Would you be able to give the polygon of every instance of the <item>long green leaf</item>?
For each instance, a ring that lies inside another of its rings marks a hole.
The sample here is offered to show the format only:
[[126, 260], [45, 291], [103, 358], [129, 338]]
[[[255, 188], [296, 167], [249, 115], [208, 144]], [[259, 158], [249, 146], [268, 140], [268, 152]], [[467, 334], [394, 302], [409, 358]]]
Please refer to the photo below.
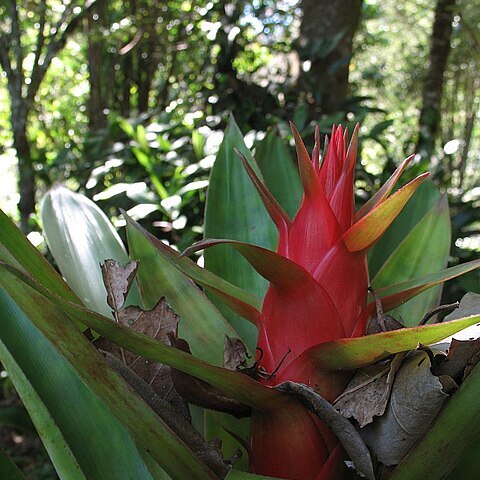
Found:
[[277, 129], [272, 129], [265, 137], [262, 141], [257, 144], [255, 152], [255, 158], [267, 187], [292, 219], [299, 209], [303, 193], [303, 190], [298, 171], [287, 148], [279, 135]]
[[307, 362], [311, 365], [315, 365], [318, 370], [351, 370], [363, 367], [397, 353], [415, 348], [418, 343], [429, 344], [437, 342], [463, 329], [480, 322], [480, 315], [474, 315], [460, 319], [431, 325], [395, 330], [367, 336], [329, 341], [311, 348], [305, 352], [297, 359], [298, 363]]
[[[116, 260], [121, 264], [126, 264], [129, 260], [122, 242], [116, 231], [102, 211], [91, 201], [84, 196], [73, 192], [63, 187], [58, 186], [49, 191], [43, 200], [41, 207], [41, 214], [44, 234], [51, 252], [60, 270], [68, 283], [87, 306], [107, 316], [111, 316], [111, 310], [106, 301], [106, 293], [99, 264], [110, 258]], [[141, 305], [141, 300], [137, 287], [133, 283], [127, 302]]]
[[143, 298], [147, 307], [152, 308], [163, 295], [181, 318], [179, 326], [179, 335], [187, 340], [194, 355], [209, 362], [219, 365], [223, 364], [223, 348], [225, 335], [238, 336], [235, 331], [198, 287], [183, 273], [173, 266], [145, 236], [129, 222], [127, 228], [128, 242], [132, 257], [140, 262], [137, 274]]
[[386, 231], [382, 237], [371, 249], [368, 256], [368, 262], [370, 277], [374, 278], [382, 266], [392, 254], [402, 240], [440, 200], [440, 196], [438, 189], [432, 181], [427, 179], [416, 191], [410, 200]]
[[[5, 292], [0, 288], [0, 359], [7, 370], [42, 439], [56, 469], [61, 478], [76, 480], [86, 478], [94, 480], [108, 478], [128, 479], [132, 478], [147, 479], [151, 477], [130, 435], [112, 415], [105, 406], [81, 381], [53, 346]], [[43, 310], [43, 302], [34, 305], [37, 311]], [[69, 323], [68, 318], [63, 321]]]
[[397, 468], [392, 475], [391, 480], [401, 480], [422, 479], [437, 480], [444, 479], [457, 466], [453, 473], [457, 472], [458, 476], [454, 474], [449, 478], [461, 480], [475, 480], [478, 476], [478, 470], [473, 472], [470, 465], [463, 465], [459, 463], [470, 450], [478, 456], [478, 448], [473, 451], [472, 446], [477, 446], [480, 439], [480, 403], [477, 398], [480, 390], [480, 365], [477, 365], [458, 390], [449, 401], [432, 427], [423, 439]]
[[[67, 317], [64, 313], [37, 291], [19, 279], [25, 274], [19, 271], [20, 277], [13, 274], [13, 266], [6, 269], [0, 269], [0, 285], [4, 288], [27, 317], [25, 321], [29, 321], [46, 336], [48, 340], [67, 363], [68, 372], [74, 371], [84, 385], [101, 401], [100, 405], [112, 412], [133, 435], [145, 454], [146, 451], [173, 479], [213, 479], [214, 475], [175, 434], [137, 395], [116, 372], [112, 370], [103, 358]], [[75, 421], [72, 417], [72, 411], [77, 412], [76, 407], [80, 396], [77, 400], [69, 405], [70, 423]], [[92, 409], [90, 414], [95, 421], [103, 414]], [[76, 424], [83, 428], [82, 419], [77, 419]], [[143, 478], [132, 474], [130, 478]], [[101, 429], [102, 435], [109, 430]], [[84, 308], [74, 304], [70, 304], [77, 308]], [[125, 455], [129, 461], [133, 457]], [[45, 381], [42, 377], [36, 381]], [[63, 302], [68, 301], [55, 297]], [[60, 395], [55, 401], [59, 402]], [[113, 450], [113, 443], [109, 446]]]
[[[371, 283], [374, 289], [400, 282], [406, 281], [435, 272], [445, 268], [450, 250], [451, 236], [451, 226], [447, 199], [444, 195], [403, 239], [378, 271]], [[439, 285], [419, 295], [410, 301], [398, 307], [392, 312], [393, 316], [402, 320], [405, 325], [410, 326], [417, 324], [425, 314], [437, 306], [442, 287]]]
[[0, 211], [0, 260], [23, 269], [52, 291], [73, 302], [80, 302], [79, 298], [35, 247], [31, 244], [25, 236], [7, 216], [1, 209]]
[[[375, 292], [381, 299], [385, 310], [391, 309], [403, 303], [431, 287], [471, 271], [480, 267], [480, 260], [476, 260], [439, 271], [422, 277], [391, 285], [379, 289]], [[372, 296], [369, 300], [373, 301]]]
[[[261, 200], [234, 150], [236, 148], [243, 154], [258, 172], [258, 168], [244, 143], [242, 135], [232, 116], [211, 173], [205, 213], [205, 238], [230, 238], [263, 246], [270, 249], [275, 249], [277, 240], [276, 230], [264, 208]], [[238, 253], [227, 247], [222, 246], [217, 249], [204, 252], [205, 265], [208, 270], [234, 284], [263, 298], [268, 285]], [[247, 323], [217, 300], [213, 300], [221, 312], [240, 334], [251, 350], [255, 347], [257, 334], [256, 329]]]
[[[279, 406], [288, 398], [278, 392], [262, 385], [246, 375], [237, 372], [211, 365], [193, 356], [164, 344], [152, 338], [128, 328], [84, 307], [65, 300], [47, 289], [26, 274], [6, 264], [0, 263], [0, 284], [16, 293], [22, 288], [26, 288], [38, 295], [42, 294], [40, 302], [44, 303], [46, 298], [63, 311], [67, 313], [69, 317], [90, 327], [119, 345], [150, 360], [166, 364], [183, 372], [205, 381], [218, 388], [225, 393], [259, 410], [268, 410]], [[42, 330], [49, 334], [52, 326], [42, 323]], [[10, 279], [10, 284], [3, 279]], [[44, 318], [38, 322], [45, 322]]]

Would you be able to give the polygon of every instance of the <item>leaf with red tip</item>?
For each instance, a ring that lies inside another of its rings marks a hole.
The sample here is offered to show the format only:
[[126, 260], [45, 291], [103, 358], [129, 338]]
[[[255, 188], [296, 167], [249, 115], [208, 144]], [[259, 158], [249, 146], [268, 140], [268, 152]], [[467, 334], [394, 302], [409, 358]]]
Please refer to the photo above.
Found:
[[313, 196], [317, 195], [321, 189], [315, 169], [307, 151], [303, 141], [299, 133], [291, 121], [290, 124], [294, 138], [297, 155], [300, 174], [305, 193], [308, 196]]
[[280, 254], [288, 256], [288, 233], [291, 221], [287, 214], [282, 207], [255, 172], [245, 156], [238, 149], [234, 149], [240, 158], [247, 173], [258, 193], [270, 217], [277, 227], [279, 233], [279, 237], [277, 250]]
[[381, 360], [393, 354], [413, 349], [420, 343], [428, 345], [437, 342], [466, 328], [480, 322], [480, 314], [436, 324], [407, 328], [354, 338], [345, 338], [331, 341], [312, 347], [299, 357], [296, 361], [299, 365], [304, 364], [305, 369], [314, 369], [326, 371], [353, 370]]
[[[277, 230], [268, 215], [259, 196], [234, 150], [234, 146], [243, 153], [258, 173], [258, 168], [245, 144], [242, 133], [231, 116], [221, 145], [211, 172], [205, 208], [204, 233], [205, 238], [230, 238], [259, 245], [272, 249], [276, 247], [278, 239]], [[220, 247], [216, 249], [204, 251], [205, 268], [223, 279], [263, 298], [269, 284], [256, 273], [238, 253], [232, 249]], [[255, 347], [257, 332], [255, 328], [215, 298], [209, 295], [216, 307], [241, 336], [252, 351]]]
[[[375, 275], [371, 277], [371, 285], [375, 291], [385, 286], [406, 281], [440, 271], [446, 267], [451, 246], [451, 225], [447, 199], [446, 195], [440, 199], [411, 231], [406, 233], [405, 237], [400, 241], [395, 249]], [[419, 320], [428, 312], [437, 307], [441, 292], [441, 285], [420, 295], [396, 309], [392, 314], [396, 318], [402, 319], [403, 325], [408, 326], [418, 325]], [[414, 204], [407, 207], [415, 206], [415, 196], [409, 201]]]
[[380, 203], [386, 199], [410, 162], [416, 155], [412, 155], [408, 157], [401, 163], [390, 177], [372, 197], [356, 212], [355, 218], [357, 221], [363, 217], [373, 209]]
[[372, 210], [357, 222], [343, 235], [343, 239], [348, 249], [352, 252], [365, 250], [371, 246], [385, 231], [399, 213], [422, 182], [428, 177], [429, 173], [424, 173], [413, 180], [396, 192], [386, 200], [378, 205]]
[[289, 351], [287, 362], [314, 344], [333, 338], [338, 338], [345, 335], [342, 323], [335, 306], [325, 289], [301, 266], [276, 253], [260, 247], [235, 241], [214, 239], [199, 242], [188, 249], [184, 254], [200, 249], [222, 244], [228, 244], [239, 251], [260, 274], [271, 282], [271, 286], [266, 295], [262, 312], [262, 322], [258, 345], [265, 353], [261, 366], [272, 372]]
[[8, 291], [15, 292], [16, 285], [23, 284], [43, 297], [66, 313], [69, 317], [86, 325], [118, 345], [147, 359], [158, 362], [163, 363], [206, 382], [218, 388], [223, 392], [250, 406], [263, 410], [277, 407], [285, 401], [280, 393], [266, 387], [246, 375], [223, 368], [212, 365], [191, 355], [176, 349], [125, 326], [110, 320], [105, 317], [86, 308], [66, 300], [53, 293], [27, 274], [0, 261], [0, 275], [4, 280], [1, 285]]
[[291, 157], [290, 152], [280, 135], [277, 129], [272, 129], [255, 147], [255, 158], [260, 170], [266, 186], [290, 217], [293, 218], [298, 211], [303, 194], [303, 189], [298, 169], [296, 164]]
[[[228, 282], [220, 277], [205, 269], [200, 267], [194, 262], [188, 258], [182, 256], [177, 252], [147, 231], [143, 227], [126, 215], [125, 216], [128, 225], [127, 232], [132, 228], [140, 232], [157, 251], [160, 257], [169, 264], [173, 266], [192, 280], [213, 294], [227, 305], [238, 314], [256, 324], [258, 324], [262, 302], [257, 296], [240, 288]], [[141, 250], [144, 252], [145, 248]]]
[[[480, 267], [480, 260], [476, 260], [467, 263], [445, 269], [422, 277], [399, 283], [378, 289], [376, 293], [381, 299], [384, 310], [390, 310], [405, 302], [411, 298], [433, 286], [437, 285]], [[373, 298], [370, 299], [373, 303]]]

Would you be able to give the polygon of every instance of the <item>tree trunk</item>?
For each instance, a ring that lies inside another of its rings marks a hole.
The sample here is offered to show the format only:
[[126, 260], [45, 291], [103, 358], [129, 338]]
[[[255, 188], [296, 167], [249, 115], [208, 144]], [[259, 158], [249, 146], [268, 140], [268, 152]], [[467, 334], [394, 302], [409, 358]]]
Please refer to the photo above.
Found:
[[436, 141], [440, 128], [441, 111], [440, 111], [443, 89], [444, 79], [444, 75], [450, 50], [450, 43], [452, 31], [453, 10], [455, 5], [456, 0], [437, 0], [435, 12], [435, 18], [430, 43], [429, 64], [423, 86], [422, 103], [422, 108], [419, 121], [419, 134], [416, 151], [423, 158], [430, 158], [434, 151]]
[[299, 80], [299, 87], [305, 94], [307, 100], [311, 106], [311, 118], [317, 117], [321, 113], [331, 113], [339, 111], [347, 98], [348, 88], [349, 68], [353, 45], [353, 38], [359, 24], [363, 0], [345, 0], [336, 2], [329, 0], [302, 0], [303, 17], [301, 24], [298, 51], [303, 68]]
[[104, 72], [105, 52], [105, 43], [102, 33], [102, 27], [105, 23], [105, 6], [103, 2], [97, 2], [97, 5], [91, 9], [87, 16], [88, 58], [89, 79], [90, 93], [88, 100], [89, 125], [90, 131], [96, 131], [105, 128], [107, 124], [107, 118], [105, 112], [107, 108], [107, 103]]
[[30, 145], [27, 137], [26, 128], [26, 124], [27, 112], [22, 104], [20, 109], [12, 110], [12, 116], [11, 121], [13, 128], [13, 142], [16, 152], [18, 160], [18, 180], [20, 200], [18, 205], [20, 216], [20, 225], [23, 232], [26, 233], [30, 232], [29, 219], [31, 214], [35, 212], [35, 174], [32, 161]]

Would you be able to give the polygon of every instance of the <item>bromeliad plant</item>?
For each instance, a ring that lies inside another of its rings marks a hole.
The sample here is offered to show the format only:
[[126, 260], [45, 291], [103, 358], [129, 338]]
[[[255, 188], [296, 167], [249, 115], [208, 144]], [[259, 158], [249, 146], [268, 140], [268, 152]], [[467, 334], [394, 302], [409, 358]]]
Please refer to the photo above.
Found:
[[[48, 244], [72, 291], [5, 217], [1, 216], [0, 281], [1, 288], [0, 357], [30, 412], [61, 478], [258, 478], [262, 475], [295, 480], [339, 479], [346, 473], [345, 460], [352, 460], [361, 473], [371, 479], [376, 475], [367, 449], [354, 427], [329, 404], [342, 393], [356, 369], [416, 347], [418, 343], [430, 344], [479, 321], [478, 314], [451, 321], [366, 335], [368, 325], [375, 316], [375, 302], [368, 290], [371, 282], [385, 310], [395, 308], [418, 295], [415, 312], [432, 310], [438, 300], [438, 292], [431, 297], [422, 292], [479, 266], [479, 261], [443, 270], [449, 237], [435, 238], [448, 222], [448, 211], [442, 198], [420, 216], [408, 233], [396, 236], [391, 254], [369, 279], [367, 252], [389, 227], [398, 230], [405, 221], [400, 213], [428, 175], [423, 174], [392, 193], [410, 158], [404, 161], [388, 181], [355, 213], [354, 181], [358, 128], [348, 143], [347, 131], [335, 126], [322, 154], [318, 130], [310, 158], [298, 132], [293, 128], [301, 182], [285, 195], [278, 183], [296, 183], [297, 176], [273, 133], [265, 139], [270, 148], [257, 147], [258, 154], [275, 150], [278, 156], [273, 166], [260, 157], [257, 165], [246, 149], [238, 129], [232, 119], [212, 172], [205, 221], [206, 238], [181, 255], [126, 218], [130, 258], [140, 262], [106, 275], [107, 293], [96, 263], [112, 258], [124, 264], [129, 261], [120, 240], [99, 210], [85, 199], [58, 186], [43, 200], [42, 215]], [[150, 408], [139, 396], [143, 390], [131, 372], [120, 377], [81, 331], [86, 327], [121, 347], [119, 358], [132, 368], [142, 358], [174, 367], [171, 384], [191, 402], [239, 415], [251, 414], [251, 423], [209, 410], [196, 424], [209, 439], [213, 434], [223, 437], [225, 449], [247, 438], [249, 475], [240, 461], [232, 469], [190, 426], [170, 421], [176, 414], [164, 406]], [[422, 441], [395, 470], [392, 479], [443, 478], [461, 461], [467, 439], [476, 440], [479, 408], [475, 394], [480, 375], [477, 367], [466, 379]], [[177, 339], [175, 321], [164, 322], [162, 295], [180, 317]], [[205, 270], [186, 255], [205, 248]], [[127, 303], [139, 303], [139, 291], [145, 311], [122, 306], [130, 288]], [[416, 253], [417, 237], [431, 241], [428, 249]], [[153, 338], [143, 334], [151, 322], [156, 327]], [[418, 325], [421, 318], [404, 318], [406, 325]], [[250, 365], [242, 355], [257, 352]], [[302, 190], [300, 207], [292, 196]], [[406, 272], [393, 267], [402, 259]], [[126, 351], [136, 355], [129, 364]], [[452, 418], [460, 424], [451, 431]], [[168, 327], [169, 335], [156, 335]], [[449, 448], [448, 460], [442, 452]]]

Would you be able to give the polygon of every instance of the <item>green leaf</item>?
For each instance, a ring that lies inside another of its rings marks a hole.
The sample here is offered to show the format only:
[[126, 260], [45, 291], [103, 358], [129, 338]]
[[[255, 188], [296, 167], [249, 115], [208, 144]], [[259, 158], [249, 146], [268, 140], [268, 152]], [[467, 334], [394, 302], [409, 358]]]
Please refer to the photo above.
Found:
[[265, 183], [271, 192], [290, 217], [293, 218], [299, 209], [303, 194], [303, 190], [298, 171], [291, 157], [287, 148], [276, 130], [272, 129], [260, 143], [256, 146], [255, 159], [259, 167]]
[[[392, 254], [402, 240], [440, 200], [440, 194], [438, 189], [432, 181], [427, 179], [416, 191], [410, 200], [383, 235], [382, 237], [371, 249], [368, 256], [368, 265], [371, 278], [374, 278], [382, 266]], [[402, 167], [406, 167], [409, 161], [403, 161], [396, 173], [399, 173], [403, 171]], [[392, 175], [391, 180], [395, 181], [396, 176]]]
[[25, 478], [14, 462], [0, 449], [0, 478], [8, 480], [25, 480]]
[[74, 302], [80, 302], [79, 298], [58, 274], [50, 264], [8, 217], [1, 209], [0, 212], [0, 260], [17, 267], [27, 272], [48, 288], [64, 298]]
[[[375, 290], [393, 283], [406, 281], [438, 271], [446, 267], [451, 241], [451, 226], [447, 199], [444, 195], [400, 242], [390, 256], [383, 264], [371, 282]], [[402, 321], [405, 325], [410, 326], [418, 324], [425, 314], [437, 306], [441, 290], [440, 286], [432, 288], [406, 303], [393, 310], [392, 315]]]
[[223, 364], [223, 348], [225, 335], [238, 336], [216, 308], [196, 285], [183, 273], [170, 263], [156, 246], [139, 230], [129, 220], [127, 226], [128, 242], [132, 258], [139, 261], [137, 276], [144, 301], [147, 309], [151, 309], [163, 295], [181, 319], [179, 326], [179, 336], [187, 340], [194, 355], [219, 366]]
[[[382, 304], [385, 310], [391, 309], [405, 302], [420, 293], [436, 285], [464, 274], [480, 267], [480, 260], [476, 260], [470, 262], [445, 269], [428, 275], [378, 289], [376, 293], [382, 300]], [[369, 300], [373, 302], [371, 295]]]
[[[58, 186], [49, 191], [43, 200], [41, 207], [41, 212], [44, 234], [51, 252], [60, 270], [68, 283], [77, 294], [88, 307], [107, 316], [111, 316], [111, 308], [107, 305], [106, 292], [99, 264], [108, 259], [113, 259], [124, 265], [128, 263], [129, 259], [122, 242], [116, 231], [102, 211], [91, 201], [84, 196], [70, 191], [64, 187]], [[133, 283], [126, 303], [141, 305], [141, 300], [137, 286]]]
[[[112, 321], [101, 315], [82, 306], [67, 301], [56, 295], [38, 283], [33, 278], [9, 265], [0, 262], [0, 285], [16, 294], [22, 289], [29, 287], [29, 291], [41, 296], [37, 303], [45, 303], [45, 297], [63, 311], [71, 318], [80, 322], [95, 330], [110, 340], [132, 352], [142, 356], [147, 359], [165, 364], [207, 382], [240, 401], [260, 410], [266, 410], [277, 407], [285, 401], [285, 396], [257, 382], [248, 376], [241, 373], [212, 365], [191, 355], [166, 345], [152, 338]], [[50, 332], [54, 326], [42, 319], [42, 331]], [[67, 348], [73, 348], [70, 344]]]
[[[260, 245], [273, 250], [276, 246], [277, 237], [275, 228], [263, 206], [262, 202], [234, 150], [236, 148], [244, 154], [253, 167], [258, 173], [258, 168], [244, 143], [242, 135], [232, 116], [211, 173], [205, 213], [205, 238], [229, 238]], [[268, 285], [238, 253], [227, 247], [222, 246], [217, 249], [205, 252], [205, 266], [209, 271], [238, 286], [263, 298]], [[240, 334], [251, 351], [255, 348], [257, 333], [254, 327], [233, 313], [218, 300], [213, 301], [225, 317]]]
[[[200, 267], [193, 261], [177, 252], [147, 231], [125, 214], [127, 222], [127, 234], [131, 227], [138, 230], [156, 249], [164, 261], [172, 265], [191, 279], [211, 293], [215, 295], [233, 310], [245, 318], [256, 324], [262, 307], [261, 301], [257, 296], [238, 287], [224, 280], [205, 269]], [[158, 294], [146, 283], [145, 286], [151, 295], [152, 305], [154, 304]], [[137, 250], [141, 254], [143, 250], [139, 248]]]
[[[464, 460], [474, 457], [474, 461], [478, 466], [478, 446], [480, 438], [480, 403], [477, 398], [480, 390], [480, 365], [478, 365], [464, 381], [460, 388], [450, 399], [429, 431], [423, 439], [411, 452], [397, 468], [391, 476], [391, 480], [407, 480], [424, 478], [429, 480], [452, 479], [472, 480], [478, 477], [478, 470], [473, 471], [472, 464], [463, 464]], [[451, 477], [446, 476], [452, 471]]]
[[396, 353], [413, 349], [420, 343], [428, 345], [439, 341], [463, 329], [480, 322], [480, 315], [474, 315], [468, 317], [436, 324], [407, 328], [354, 338], [347, 338], [331, 341], [312, 347], [299, 356], [295, 361], [299, 363], [305, 362], [319, 370], [354, 370], [378, 361]]
[[196, 160], [198, 161], [202, 159], [204, 156], [204, 148], [206, 141], [206, 137], [197, 130], [196, 129], [192, 131], [192, 144]]
[[[141, 448], [140, 455], [149, 455], [174, 479], [213, 479], [214, 475], [193, 453], [109, 366], [104, 359], [66, 316], [65, 314], [38, 292], [20, 280], [23, 274], [19, 271], [20, 277], [13, 274], [13, 267], [8, 267], [12, 270], [0, 269], [0, 283], [23, 313], [23, 323], [33, 330], [39, 331], [54, 348], [50, 349], [52, 355], [61, 356], [65, 363], [64, 375], [75, 373], [79, 384], [87, 388], [92, 396], [92, 404], [88, 405], [88, 396], [76, 390], [69, 384], [64, 384], [61, 379], [56, 379], [54, 387], [71, 389], [77, 398], [68, 404], [58, 400], [63, 397], [61, 392], [55, 391], [53, 406], [62, 405], [68, 415], [66, 429], [72, 430], [77, 434], [87, 432], [84, 423], [93, 422], [108, 452], [103, 452], [102, 456], [113, 458], [119, 464], [123, 461], [130, 465], [130, 473], [117, 475], [110, 472], [102, 476], [86, 474], [86, 478], [149, 478], [145, 466], [135, 453], [135, 447], [130, 443], [131, 453], [122, 452], [128, 442], [116, 444], [108, 427], [100, 422], [103, 418], [114, 420], [108, 413], [112, 413], [130, 431]], [[80, 462], [94, 465], [93, 456], [98, 464], [107, 463], [97, 452], [92, 451], [90, 456], [81, 458], [75, 454], [75, 458]], [[36, 392], [42, 385], [51, 384], [47, 375], [28, 375], [29, 382], [35, 382]], [[11, 335], [12, 327], [5, 322], [1, 322], [0, 338], [4, 341]], [[22, 341], [22, 349], [27, 351], [27, 356], [37, 343]], [[12, 353], [17, 359], [21, 354], [17, 347]], [[45, 358], [41, 363], [50, 368], [49, 358]], [[82, 443], [91, 449], [90, 440], [84, 439]], [[132, 468], [140, 469], [139, 474], [131, 472]], [[83, 414], [79, 404], [88, 409]], [[119, 448], [118, 453], [112, 456], [112, 450]], [[85, 307], [70, 304], [79, 309]], [[93, 400], [98, 400], [96, 409]], [[87, 402], [78, 401], [86, 397]], [[27, 344], [31, 349], [23, 348]], [[56, 370], [50, 375], [56, 375]], [[113, 325], [117, 324], [105, 320]]]
[[368, 248], [380, 238], [389, 226], [395, 219], [410, 199], [416, 190], [426, 178], [429, 174], [425, 173], [420, 175], [410, 182], [402, 187], [384, 201], [380, 203], [367, 213], [349, 228], [343, 235], [343, 239], [347, 248], [352, 252], [364, 250]]
[[[99, 401], [74, 373], [54, 347], [2, 289], [0, 289], [0, 360], [5, 367], [30, 415], [60, 477], [74, 480], [87, 478], [98, 479], [115, 477], [119, 479], [138, 478], [146, 479], [151, 478], [134, 442], [128, 433], [110, 413], [103, 403]], [[34, 306], [39, 312], [41, 303]], [[69, 324], [69, 320], [64, 318], [64, 323]], [[112, 456], [112, 449], [118, 457]]]

